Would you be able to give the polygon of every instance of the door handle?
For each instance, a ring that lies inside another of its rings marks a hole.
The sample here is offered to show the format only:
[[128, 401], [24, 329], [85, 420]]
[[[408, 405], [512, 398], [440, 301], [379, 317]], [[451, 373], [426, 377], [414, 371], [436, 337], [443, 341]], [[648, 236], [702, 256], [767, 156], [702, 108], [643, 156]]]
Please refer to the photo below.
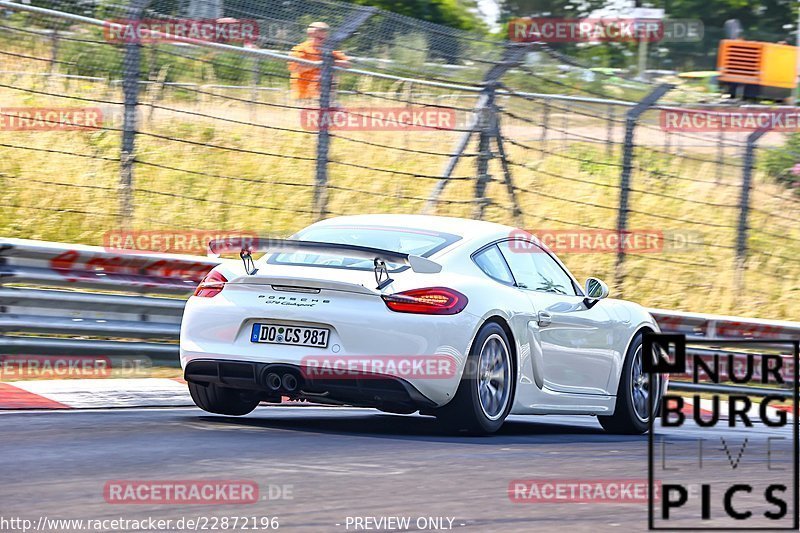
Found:
[[545, 327], [550, 325], [552, 321], [552, 317], [551, 317], [550, 313], [544, 311], [540, 311], [537, 316], [539, 317], [537, 322], [540, 327]]

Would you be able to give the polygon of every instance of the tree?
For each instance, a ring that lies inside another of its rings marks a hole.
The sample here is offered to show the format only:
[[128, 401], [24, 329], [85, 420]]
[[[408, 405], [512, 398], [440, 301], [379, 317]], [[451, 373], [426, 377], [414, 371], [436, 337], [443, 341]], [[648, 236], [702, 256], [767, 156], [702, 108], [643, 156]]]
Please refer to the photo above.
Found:
[[517, 17], [544, 17], [567, 18], [579, 18], [587, 16], [593, 11], [602, 7], [606, 4], [606, 0], [497, 0], [500, 8], [500, 21], [504, 22]]
[[784, 29], [783, 26], [788, 23], [793, 24], [796, 19], [796, 0], [762, 0], [758, 2], [743, 0], [666, 0], [666, 13], [672, 18], [700, 18], [707, 28], [721, 28], [726, 20], [734, 18], [740, 21], [744, 30], [744, 37], [752, 40], [761, 39], [777, 40], [789, 38], [795, 29]]
[[374, 6], [384, 10], [442, 25], [464, 30], [485, 32], [489, 29], [479, 15], [477, 7], [477, 0], [346, 0], [351, 3]]

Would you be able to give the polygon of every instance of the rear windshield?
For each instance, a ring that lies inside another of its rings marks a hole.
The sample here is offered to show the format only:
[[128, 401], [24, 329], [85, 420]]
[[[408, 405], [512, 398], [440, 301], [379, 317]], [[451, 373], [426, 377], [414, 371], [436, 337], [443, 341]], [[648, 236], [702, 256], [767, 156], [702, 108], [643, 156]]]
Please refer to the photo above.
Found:
[[[432, 231], [380, 226], [326, 226], [306, 228], [291, 238], [300, 240], [342, 244], [349, 244], [426, 257], [428, 257], [462, 238], [456, 235]], [[336, 255], [303, 252], [272, 254], [265, 261], [270, 264], [277, 264], [372, 270], [374, 266], [371, 260], [352, 258]], [[399, 264], [386, 263], [389, 271], [397, 271], [408, 267]]]

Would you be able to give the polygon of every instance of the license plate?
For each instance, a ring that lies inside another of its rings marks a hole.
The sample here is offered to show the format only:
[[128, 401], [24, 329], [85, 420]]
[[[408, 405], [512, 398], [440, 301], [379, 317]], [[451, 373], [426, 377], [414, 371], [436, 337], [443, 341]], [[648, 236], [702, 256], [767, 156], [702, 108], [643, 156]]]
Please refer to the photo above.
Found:
[[276, 324], [257, 324], [253, 325], [251, 337], [251, 342], [260, 343], [282, 344], [326, 348], [328, 344], [330, 330], [326, 328], [313, 328], [307, 327]]

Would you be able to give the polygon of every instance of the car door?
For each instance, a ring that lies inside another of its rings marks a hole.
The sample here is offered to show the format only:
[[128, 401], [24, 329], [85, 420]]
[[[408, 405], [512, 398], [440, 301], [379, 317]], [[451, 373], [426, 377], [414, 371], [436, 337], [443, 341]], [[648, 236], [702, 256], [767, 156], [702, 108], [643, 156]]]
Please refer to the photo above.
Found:
[[540, 344], [545, 387], [556, 391], [589, 394], [608, 394], [608, 383], [614, 360], [612, 345], [615, 316], [608, 313], [601, 302], [591, 307], [586, 305], [582, 291], [569, 273], [548, 252], [529, 240], [513, 239], [499, 243], [499, 247], [511, 270], [518, 288], [528, 296], [535, 310], [537, 320], [528, 323], [534, 337]]

